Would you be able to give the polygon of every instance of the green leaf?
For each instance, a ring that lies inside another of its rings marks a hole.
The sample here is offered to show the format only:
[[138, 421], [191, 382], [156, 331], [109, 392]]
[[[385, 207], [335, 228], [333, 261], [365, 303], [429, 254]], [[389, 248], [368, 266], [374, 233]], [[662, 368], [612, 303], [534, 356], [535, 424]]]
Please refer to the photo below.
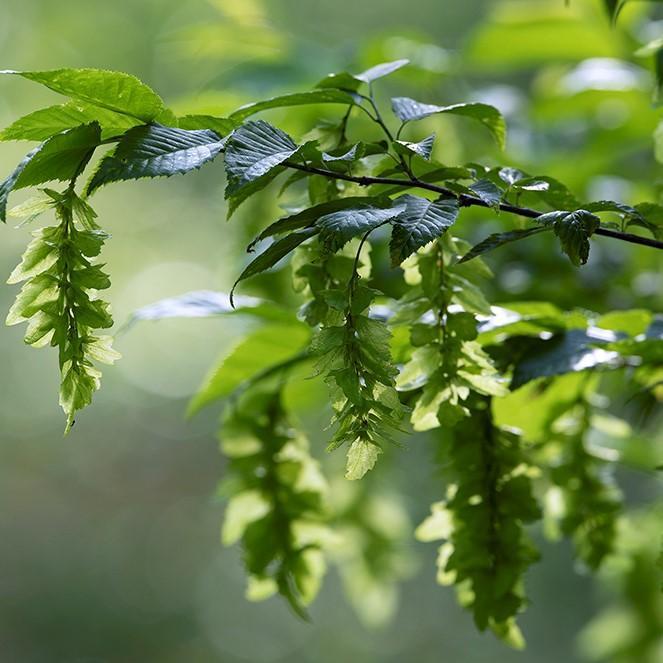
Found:
[[400, 59], [395, 61], [379, 64], [372, 67], [355, 76], [356, 79], [366, 83], [370, 83], [380, 78], [388, 75], [409, 64], [409, 60], [405, 59]]
[[165, 111], [162, 99], [150, 88], [135, 77], [125, 73], [87, 68], [89, 69], [62, 69], [47, 71], [0, 71], [0, 73], [16, 75], [39, 83], [62, 95], [148, 122], [158, 119]]
[[208, 115], [202, 115], [197, 114], [193, 115], [187, 115], [177, 118], [177, 125], [180, 129], [193, 130], [209, 130], [213, 131], [220, 136], [224, 137], [236, 129], [239, 124], [228, 118], [219, 117]]
[[492, 234], [470, 249], [458, 262], [463, 263], [509, 243], [520, 240], [545, 231], [550, 229], [543, 227], [535, 227], [533, 228], [521, 229], [507, 232]]
[[309, 226], [322, 217], [336, 211], [356, 208], [363, 205], [370, 207], [390, 207], [392, 203], [388, 197], [352, 197], [341, 198], [309, 207], [301, 211], [282, 218], [273, 223], [264, 230], [252, 241], [247, 250], [251, 251], [257, 243], [271, 236], [295, 230]]
[[228, 186], [226, 190], [226, 198], [235, 195], [237, 191], [269, 173], [276, 167], [294, 155], [300, 149], [287, 134], [263, 121], [250, 121], [243, 125], [232, 134], [226, 148], [225, 161], [226, 170], [228, 177]]
[[234, 307], [234, 291], [240, 282], [250, 277], [260, 273], [272, 267], [280, 260], [287, 255], [304, 241], [317, 234], [318, 228], [305, 228], [294, 232], [279, 240], [274, 242], [263, 252], [256, 257], [242, 272], [234, 284], [230, 294], [230, 302]]
[[327, 163], [331, 162], [331, 163], [340, 161], [347, 162], [351, 162], [355, 161], [363, 156], [363, 144], [357, 143], [348, 150], [338, 155], [333, 155], [326, 152], [322, 152], [322, 160]]
[[586, 210], [581, 209], [572, 212], [558, 211], [543, 214], [536, 219], [537, 222], [547, 226], [552, 226], [556, 235], [559, 239], [563, 250], [575, 266], [587, 263], [590, 248], [589, 238], [600, 225], [600, 220], [597, 216]]
[[317, 220], [316, 225], [320, 230], [321, 238], [329, 251], [336, 252], [346, 244], [349, 240], [383, 224], [398, 216], [403, 210], [402, 206], [386, 209], [368, 207], [345, 209], [322, 216]]
[[503, 192], [498, 186], [488, 179], [482, 179], [475, 182], [468, 187], [471, 191], [485, 203], [498, 211], [502, 198]]
[[406, 122], [420, 120], [435, 114], [446, 113], [468, 117], [478, 121], [488, 128], [501, 149], [505, 148], [506, 134], [506, 124], [502, 115], [495, 107], [481, 103], [468, 103], [443, 106], [422, 103], [406, 97], [396, 97], [391, 99], [393, 112], [401, 121]]
[[397, 151], [416, 154], [427, 160], [430, 160], [436, 135], [435, 133], [434, 133], [419, 142], [397, 141], [395, 144]]
[[617, 337], [610, 332], [595, 328], [586, 330], [572, 329], [549, 340], [540, 340], [534, 341], [518, 362], [514, 369], [511, 389], [515, 390], [533, 379], [582, 371], [612, 365], [619, 357], [618, 353], [598, 346], [605, 345]]
[[358, 480], [364, 477], [366, 473], [374, 467], [381, 452], [380, 447], [369, 441], [362, 439], [358, 439], [353, 442], [348, 450], [345, 478], [349, 480]]
[[112, 182], [150, 177], [167, 177], [177, 174], [183, 174], [199, 168], [215, 158], [223, 148], [226, 139], [220, 139], [215, 132], [207, 130], [188, 130], [152, 125], [145, 125], [131, 129], [122, 137], [115, 150], [102, 160], [87, 187], [88, 195], [99, 187]]
[[341, 90], [333, 89], [320, 89], [307, 92], [288, 94], [257, 102], [245, 105], [234, 111], [229, 116], [229, 120], [239, 123], [251, 116], [262, 111], [276, 108], [315, 104], [340, 104], [351, 105], [355, 104], [355, 98], [350, 94]]
[[349, 91], [354, 92], [364, 83], [353, 75], [346, 72], [342, 72], [340, 73], [333, 73], [326, 76], [326, 77], [316, 84], [316, 89], [329, 89], [329, 88]]
[[397, 200], [405, 203], [405, 210], [394, 220], [390, 248], [392, 265], [396, 266], [423, 246], [443, 235], [446, 231], [456, 220], [459, 210], [457, 199], [440, 199], [433, 201], [423, 198], [406, 194]]
[[0, 220], [5, 221], [8, 196], [13, 190], [36, 185], [55, 180], [67, 181], [73, 178], [80, 170], [85, 160], [90, 158], [92, 152], [99, 143], [101, 135], [99, 124], [93, 123], [68, 130], [49, 139], [33, 150], [25, 157], [10, 176], [0, 184]]
[[268, 369], [301, 354], [310, 340], [310, 330], [305, 324], [294, 321], [289, 324], [271, 324], [254, 331], [243, 338], [228, 352], [218, 359], [189, 403], [187, 414], [191, 416], [207, 405], [229, 395], [244, 384]]
[[55, 135], [84, 124], [96, 122], [101, 126], [103, 139], [124, 133], [128, 129], [139, 123], [136, 119], [112, 111], [97, 107], [73, 102], [69, 102], [65, 104], [53, 106], [35, 111], [17, 120], [0, 133], [0, 140], [26, 140], [43, 141]]

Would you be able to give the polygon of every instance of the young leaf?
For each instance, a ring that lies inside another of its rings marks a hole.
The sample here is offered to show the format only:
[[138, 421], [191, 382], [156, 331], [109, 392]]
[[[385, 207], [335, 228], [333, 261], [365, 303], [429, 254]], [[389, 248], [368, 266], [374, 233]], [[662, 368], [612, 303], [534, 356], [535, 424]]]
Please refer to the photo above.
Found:
[[495, 107], [481, 103], [468, 103], [443, 106], [422, 103], [406, 97], [397, 97], [391, 99], [393, 112], [401, 121], [406, 122], [423, 119], [435, 114], [446, 113], [464, 116], [474, 119], [486, 126], [493, 136], [501, 149], [505, 148], [506, 134], [506, 126], [503, 116]]
[[257, 256], [242, 272], [234, 284], [230, 294], [230, 302], [234, 307], [234, 291], [239, 283], [248, 278], [264, 271], [275, 265], [278, 261], [287, 255], [304, 241], [317, 234], [319, 228], [305, 228], [296, 231], [273, 243], [262, 253]]
[[262, 111], [275, 108], [315, 104], [340, 104], [351, 105], [355, 104], [355, 98], [350, 94], [341, 90], [335, 89], [319, 89], [307, 92], [288, 94], [257, 102], [245, 105], [234, 111], [229, 115], [229, 119], [239, 124], [249, 117]]
[[49, 139], [33, 150], [25, 157], [10, 176], [0, 184], [0, 220], [5, 221], [7, 201], [9, 195], [13, 190], [36, 185], [55, 180], [67, 181], [73, 178], [80, 170], [86, 159], [90, 158], [92, 152], [99, 143], [101, 135], [100, 128], [97, 122], [68, 130]]
[[423, 198], [406, 194], [397, 200], [405, 203], [405, 210], [394, 220], [390, 248], [392, 266], [397, 266], [421, 247], [443, 235], [446, 230], [456, 221], [459, 211], [457, 199], [440, 199], [433, 201]]
[[387, 209], [368, 207], [345, 209], [322, 216], [317, 220], [316, 225], [320, 230], [322, 240], [330, 252], [336, 252], [346, 244], [349, 240], [385, 223], [399, 215], [403, 209], [402, 205]]
[[41, 109], [20, 118], [0, 133], [0, 140], [22, 140], [43, 141], [55, 135], [84, 124], [96, 122], [102, 127], [102, 139], [124, 133], [128, 129], [138, 124], [139, 120], [125, 115], [101, 108], [74, 102], [63, 104]]
[[90, 194], [99, 187], [112, 182], [144, 178], [167, 177], [177, 174], [183, 174], [198, 168], [214, 159], [223, 148], [226, 139], [220, 139], [215, 132], [208, 130], [187, 130], [154, 125], [143, 125], [129, 130], [121, 139], [114, 151], [102, 160], [87, 187], [87, 193]]
[[522, 229], [500, 233], [492, 234], [470, 249], [458, 262], [463, 263], [509, 243], [520, 240], [545, 231], [550, 229], [543, 227], [533, 227], [535, 228]]
[[231, 197], [244, 187], [261, 177], [266, 175], [276, 167], [294, 155], [299, 149], [290, 136], [262, 120], [250, 121], [243, 125], [233, 133], [226, 147], [225, 164], [228, 177], [228, 186], [225, 197]]
[[62, 69], [47, 71], [17, 71], [5, 70], [0, 73], [15, 75], [37, 82], [60, 94], [147, 122], [155, 121], [166, 112], [162, 99], [150, 88], [135, 77], [125, 73], [87, 68], [89, 69]]

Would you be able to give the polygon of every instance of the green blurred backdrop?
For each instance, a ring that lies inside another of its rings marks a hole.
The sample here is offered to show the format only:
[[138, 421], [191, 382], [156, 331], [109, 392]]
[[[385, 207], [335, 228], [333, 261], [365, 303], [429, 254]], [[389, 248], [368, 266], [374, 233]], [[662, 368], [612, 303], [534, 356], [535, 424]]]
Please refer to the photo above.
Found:
[[[0, 661], [23, 663], [62, 661], [384, 662], [583, 661], [576, 637], [607, 599], [573, 563], [567, 545], [543, 544], [544, 560], [529, 576], [530, 609], [521, 621], [529, 646], [524, 654], [512, 653], [490, 637], [478, 635], [449, 590], [434, 584], [434, 549], [406, 537], [402, 545], [415, 561], [407, 571], [394, 621], [377, 629], [364, 626], [344, 599], [338, 578], [332, 573], [312, 612], [313, 624], [300, 624], [277, 599], [256, 605], [243, 600], [244, 579], [237, 550], [222, 550], [217, 535], [224, 505], [213, 496], [224, 469], [215, 438], [217, 411], [184, 422], [185, 403], [215, 357], [245, 329], [236, 319], [147, 322], [118, 337], [116, 345], [125, 358], [105, 373], [103, 387], [68, 438], [62, 439], [63, 418], [57, 402], [58, 373], [54, 353], [23, 346], [21, 328], [0, 329], [2, 379], [0, 459]], [[631, 57], [638, 43], [661, 26], [650, 8], [629, 8], [619, 31], [612, 31], [597, 2], [574, 0], [568, 9], [561, 0], [497, 1], [291, 0], [118, 0], [111, 3], [82, 0], [4, 0], [0, 25], [0, 67], [24, 70], [90, 66], [130, 71], [155, 88], [180, 112], [224, 112], [253, 99], [308, 86], [328, 72], [408, 56], [414, 64], [381, 88], [439, 103], [479, 99], [496, 104], [510, 120], [510, 152], [500, 161], [560, 178], [582, 196], [659, 200], [661, 168], [653, 160], [652, 135], [660, 113], [651, 105], [649, 62]], [[243, 247], [252, 231], [275, 218], [277, 206], [267, 197], [226, 224], [222, 169], [219, 163], [187, 178], [122, 184], [99, 192], [96, 205], [103, 227], [114, 235], [104, 253], [114, 284], [109, 296], [119, 324], [137, 307], [194, 289], [227, 290], [244, 259]], [[498, 276], [489, 287], [494, 300], [548, 299], [563, 307], [581, 306], [600, 311], [646, 305], [660, 311], [663, 280], [659, 257], [652, 251], [596, 241], [590, 264], [579, 273], [544, 240], [505, 250], [491, 260]], [[397, 482], [412, 523], [418, 523], [443, 490], [431, 470], [432, 450], [417, 442], [399, 456], [400, 472], [381, 476], [385, 489]], [[443, 160], [497, 159], [485, 137], [436, 119]], [[22, 80], [0, 80], [0, 125], [58, 98]], [[13, 229], [11, 223], [1, 230], [0, 273], [9, 274], [27, 241], [30, 228]], [[651, 499], [660, 489], [650, 477], [624, 470], [619, 476], [632, 504]], [[463, 235], [474, 240], [502, 224], [481, 211], [468, 214]], [[288, 301], [286, 275], [255, 280], [254, 291]], [[6, 173], [27, 150], [23, 144], [2, 144], [0, 164]], [[275, 122], [297, 133], [306, 128], [286, 112], [275, 112]], [[8, 310], [16, 288], [0, 287], [0, 309]], [[313, 439], [313, 450], [320, 457], [325, 440]]]

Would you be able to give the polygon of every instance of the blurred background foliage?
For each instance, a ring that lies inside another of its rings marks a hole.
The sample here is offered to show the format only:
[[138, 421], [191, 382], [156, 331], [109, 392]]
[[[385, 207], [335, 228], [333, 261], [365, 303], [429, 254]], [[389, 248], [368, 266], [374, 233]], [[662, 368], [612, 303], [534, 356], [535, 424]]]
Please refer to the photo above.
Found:
[[[116, 345], [125, 358], [106, 372], [102, 392], [63, 442], [55, 356], [23, 346], [20, 328], [5, 328], [0, 336], [3, 377], [0, 459], [0, 593], [0, 661], [51, 661], [463, 661], [619, 661], [645, 663], [663, 659], [661, 594], [653, 576], [661, 529], [661, 513], [644, 507], [660, 494], [661, 484], [632, 461], [616, 468], [630, 508], [642, 511], [637, 520], [624, 523], [623, 554], [610, 561], [598, 585], [573, 564], [568, 544], [541, 542], [545, 561], [530, 574], [528, 592], [533, 603], [521, 622], [530, 646], [524, 655], [508, 651], [490, 637], [478, 635], [450, 592], [434, 584], [434, 549], [414, 541], [412, 530], [442, 493], [431, 446], [419, 437], [402, 452], [386, 454], [400, 467], [397, 475], [384, 461], [368, 487], [333, 483], [336, 502], [347, 507], [348, 540], [357, 543], [337, 553], [347, 561], [342, 574], [332, 574], [312, 611], [313, 624], [302, 624], [276, 599], [257, 605], [244, 600], [244, 579], [237, 550], [220, 548], [218, 532], [224, 504], [213, 496], [225, 466], [215, 439], [218, 412], [210, 410], [185, 423], [185, 403], [216, 356], [250, 329], [245, 322], [229, 318], [145, 323], [119, 336]], [[309, 2], [301, 0], [123, 0], [113, 2], [5, 0], [0, 25], [0, 60], [3, 68], [36, 69], [89, 66], [130, 71], [158, 90], [175, 111], [223, 114], [241, 104], [273, 94], [307, 88], [326, 73], [406, 57], [413, 63], [378, 86], [384, 101], [392, 92], [435, 103], [481, 100], [496, 105], [507, 116], [510, 132], [507, 154], [498, 154], [481, 131], [440, 117], [420, 123], [411, 140], [438, 131], [437, 157], [450, 165], [479, 159], [561, 179], [582, 199], [661, 200], [663, 178], [654, 150], [654, 132], [662, 114], [653, 101], [654, 79], [652, 57], [633, 55], [642, 45], [662, 34], [663, 6], [631, 2], [614, 30], [597, 0], [466, 0], [462, 2]], [[195, 289], [227, 290], [244, 262], [247, 240], [280, 213], [273, 196], [263, 195], [226, 224], [221, 164], [185, 178], [117, 185], [95, 196], [102, 226], [114, 235], [104, 253], [114, 284], [110, 297], [119, 323], [140, 305]], [[663, 284], [660, 255], [649, 249], [596, 238], [588, 266], [577, 272], [545, 235], [501, 249], [488, 259], [497, 276], [487, 285], [491, 302], [540, 300], [598, 311], [644, 307], [661, 311]], [[605, 384], [615, 410], [643, 428], [632, 444], [647, 454], [661, 441], [661, 411], [649, 411], [614, 377]], [[0, 118], [1, 125], [54, 100], [53, 94], [19, 80], [2, 80]], [[311, 437], [313, 453], [322, 458], [325, 391], [304, 382], [291, 399]], [[515, 222], [483, 210], [464, 211], [460, 234], [473, 241]], [[273, 111], [270, 120], [299, 137], [330, 108]], [[247, 290], [284, 302], [293, 302], [287, 269], [255, 280]], [[8, 275], [27, 241], [29, 229], [6, 227], [0, 247], [0, 271]], [[399, 287], [380, 246], [373, 252], [383, 287]], [[4, 144], [0, 162], [7, 173], [26, 150], [24, 144]], [[16, 291], [7, 285], [0, 290], [1, 307], [8, 309]], [[333, 474], [340, 458], [324, 459]], [[356, 550], [371, 550], [371, 566]], [[345, 584], [356, 612], [342, 598]]]

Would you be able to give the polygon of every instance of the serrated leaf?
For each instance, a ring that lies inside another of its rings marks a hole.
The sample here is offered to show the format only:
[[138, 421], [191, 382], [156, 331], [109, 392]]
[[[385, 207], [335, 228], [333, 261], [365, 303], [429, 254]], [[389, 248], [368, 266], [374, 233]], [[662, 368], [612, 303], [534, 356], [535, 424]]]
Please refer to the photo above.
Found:
[[0, 220], [5, 222], [8, 196], [13, 190], [36, 185], [55, 180], [67, 181], [73, 178], [79, 171], [85, 159], [89, 159], [93, 150], [99, 143], [101, 135], [99, 124], [93, 123], [72, 129], [52, 137], [30, 152], [21, 162], [10, 176], [0, 184]]
[[369, 471], [374, 467], [381, 452], [381, 448], [369, 441], [361, 439], [357, 439], [352, 444], [348, 450], [345, 478], [349, 480], [359, 480]]
[[15, 75], [37, 82], [63, 95], [148, 122], [155, 120], [166, 111], [162, 99], [150, 88], [134, 76], [124, 73], [112, 71], [87, 68], [85, 69], [62, 69], [47, 71], [0, 71], [0, 73]]
[[394, 220], [390, 248], [392, 266], [397, 266], [420, 248], [443, 235], [446, 231], [455, 221], [459, 212], [458, 199], [440, 199], [433, 201], [423, 198], [406, 194], [398, 199], [398, 202], [405, 202], [405, 210]]
[[436, 135], [435, 133], [434, 133], [419, 142], [396, 141], [397, 148], [402, 148], [403, 151], [416, 154], [427, 160], [430, 160]]
[[207, 130], [187, 130], [156, 125], [146, 125], [132, 128], [122, 137], [114, 151], [102, 160], [87, 187], [88, 195], [99, 187], [112, 182], [144, 178], [163, 177], [186, 173], [198, 168], [214, 159], [224, 147], [225, 139], [221, 139], [215, 132]]
[[387, 209], [368, 207], [345, 209], [322, 216], [317, 220], [316, 225], [320, 230], [321, 239], [329, 251], [336, 252], [346, 244], [349, 240], [383, 224], [396, 217], [404, 209], [400, 206]]
[[271, 236], [295, 230], [306, 227], [322, 217], [336, 211], [356, 208], [363, 205], [370, 207], [390, 207], [392, 203], [389, 198], [369, 197], [357, 197], [338, 198], [337, 199], [307, 208], [297, 213], [281, 218], [269, 226], [256, 237], [246, 249], [250, 251], [259, 242]]
[[264, 176], [295, 154], [299, 148], [292, 138], [282, 131], [262, 120], [247, 122], [234, 132], [227, 144], [225, 158], [226, 171], [228, 175], [228, 186], [226, 190], [226, 198], [235, 195], [237, 191]]
[[230, 294], [230, 299], [231, 305], [234, 305], [234, 291], [240, 282], [250, 277], [260, 273], [272, 267], [280, 260], [287, 255], [304, 241], [317, 234], [319, 228], [305, 228], [294, 232], [279, 240], [274, 242], [263, 252], [256, 257], [242, 272], [234, 284]]
[[522, 229], [500, 233], [492, 234], [470, 249], [458, 262], [463, 263], [509, 243], [520, 240], [545, 231], [550, 229], [543, 227], [536, 227], [534, 228]]
[[409, 60], [405, 59], [400, 59], [395, 61], [378, 64], [354, 76], [357, 79], [363, 82], [368, 83], [388, 75], [409, 64]]
[[0, 133], [0, 140], [24, 140], [43, 141], [55, 135], [79, 126], [96, 122], [102, 127], [102, 139], [124, 133], [128, 129], [138, 124], [139, 120], [125, 115], [101, 108], [68, 101], [66, 104], [53, 106], [35, 111], [17, 120]]
[[305, 324], [294, 321], [289, 324], [271, 324], [261, 328], [245, 336], [228, 352], [218, 359], [189, 403], [187, 413], [190, 417], [207, 405], [229, 395], [246, 382], [270, 368], [299, 355], [306, 347], [310, 339], [310, 330]]
[[482, 179], [475, 182], [468, 187], [472, 192], [486, 204], [495, 209], [499, 209], [499, 205], [502, 199], [503, 192], [498, 186], [488, 179]]
[[589, 238], [598, 228], [600, 224], [600, 219], [589, 211], [581, 209], [572, 212], [562, 211], [550, 212], [537, 217], [536, 221], [546, 226], [552, 226], [556, 235], [559, 239], [563, 250], [576, 267], [586, 263], [588, 258], [590, 249]]
[[444, 106], [422, 103], [407, 97], [396, 97], [391, 99], [393, 112], [401, 121], [406, 122], [420, 120], [435, 114], [453, 114], [468, 117], [478, 121], [488, 128], [501, 149], [505, 148], [506, 134], [506, 124], [502, 115], [495, 107], [481, 103], [467, 103]]
[[234, 111], [229, 115], [229, 119], [238, 123], [253, 115], [262, 111], [277, 108], [316, 104], [338, 104], [353, 105], [356, 99], [350, 94], [341, 90], [332, 88], [330, 89], [320, 89], [307, 92], [288, 94], [257, 102], [245, 105]]

